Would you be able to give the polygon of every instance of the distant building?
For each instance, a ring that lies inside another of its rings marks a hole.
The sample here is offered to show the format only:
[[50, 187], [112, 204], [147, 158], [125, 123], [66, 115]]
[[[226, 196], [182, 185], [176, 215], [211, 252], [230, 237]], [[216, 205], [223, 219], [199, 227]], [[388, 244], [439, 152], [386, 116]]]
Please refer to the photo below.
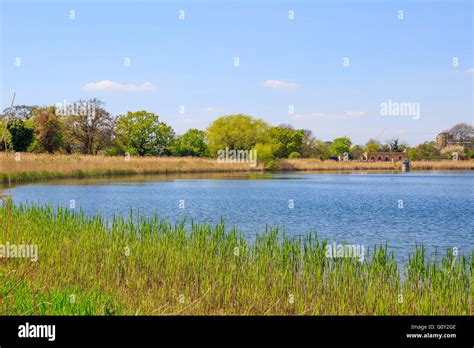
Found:
[[363, 155], [363, 159], [370, 162], [382, 161], [391, 162], [403, 161], [403, 160], [408, 158], [408, 156], [407, 152], [365, 152]]
[[453, 140], [453, 136], [448, 132], [440, 132], [436, 137], [436, 146], [437, 150], [440, 150], [448, 146], [448, 142]]
[[436, 147], [439, 151], [446, 147], [456, 145], [461, 145], [465, 147], [471, 147], [472, 143], [468, 140], [461, 141], [459, 140], [455, 140], [453, 136], [453, 135], [448, 132], [440, 132], [436, 137]]

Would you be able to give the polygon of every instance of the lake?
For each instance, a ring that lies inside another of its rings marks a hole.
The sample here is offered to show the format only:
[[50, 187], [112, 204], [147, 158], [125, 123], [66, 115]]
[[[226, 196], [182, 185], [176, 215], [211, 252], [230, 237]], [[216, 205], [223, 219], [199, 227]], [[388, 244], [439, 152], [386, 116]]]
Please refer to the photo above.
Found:
[[340, 243], [344, 242], [372, 247], [374, 243], [388, 243], [390, 249], [394, 251], [398, 261], [406, 260], [409, 251], [413, 250], [416, 242], [424, 244], [430, 253], [436, 249], [444, 253], [447, 248], [457, 247], [460, 252], [469, 253], [474, 247], [474, 172], [359, 173], [346, 174], [322, 173], [293, 173], [213, 174], [160, 176], [120, 177], [104, 179], [85, 179], [59, 180], [15, 186], [9, 190], [15, 203], [40, 203], [67, 207], [74, 201], [77, 210], [81, 209], [88, 215], [101, 212], [108, 216], [119, 213], [129, 216], [131, 211], [149, 215], [157, 213], [161, 218], [173, 221], [181, 220], [217, 223], [224, 220], [227, 226], [236, 227], [250, 239], [265, 230], [266, 226], [280, 226], [291, 236], [304, 235], [309, 231], [317, 232], [318, 236]]

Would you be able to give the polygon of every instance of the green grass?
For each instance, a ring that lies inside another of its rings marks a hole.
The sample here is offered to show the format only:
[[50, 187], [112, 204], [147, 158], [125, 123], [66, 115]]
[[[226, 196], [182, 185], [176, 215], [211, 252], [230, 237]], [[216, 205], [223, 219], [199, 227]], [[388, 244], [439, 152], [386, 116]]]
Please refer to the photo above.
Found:
[[136, 315], [281, 315], [472, 315], [472, 301], [474, 254], [454, 256], [451, 250], [441, 257], [426, 258], [424, 247], [416, 246], [403, 270], [404, 278], [402, 282], [393, 254], [389, 253], [387, 246], [371, 247], [363, 263], [351, 258], [329, 259], [324, 255], [327, 242], [310, 235], [294, 239], [275, 229], [269, 229], [250, 243], [234, 229], [228, 230], [223, 223], [218, 225], [173, 223], [160, 220], [155, 216], [150, 218], [135, 216], [131, 220], [116, 216], [111, 222], [98, 215], [88, 218], [82, 213], [74, 213], [62, 208], [31, 206], [14, 206], [8, 199], [0, 208], [0, 235], [3, 243], [38, 244], [39, 259], [36, 263], [24, 258], [0, 258], [0, 315], [113, 315], [117, 314]]

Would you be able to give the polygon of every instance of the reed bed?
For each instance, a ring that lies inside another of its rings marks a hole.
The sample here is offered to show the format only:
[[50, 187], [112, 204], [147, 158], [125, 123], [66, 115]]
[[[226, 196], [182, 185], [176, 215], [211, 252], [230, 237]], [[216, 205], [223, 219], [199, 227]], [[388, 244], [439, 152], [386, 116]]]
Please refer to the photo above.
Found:
[[[300, 159], [281, 159], [277, 161], [279, 170], [288, 171], [319, 171], [334, 170], [341, 171], [364, 170], [384, 170], [401, 171], [401, 162], [376, 162], [354, 161], [341, 162], [329, 160], [321, 161], [322, 160], [312, 158], [306, 159], [298, 158]], [[412, 170], [474, 170], [474, 160], [468, 160], [464, 161], [411, 161], [410, 164]]]
[[[247, 163], [219, 163], [216, 159], [189, 157], [130, 157], [127, 161], [126, 157], [111, 157], [95, 155], [57, 155], [21, 153], [20, 155], [0, 153], [0, 183], [10, 183], [59, 178], [79, 178], [124, 175], [139, 175], [177, 173], [219, 173], [263, 171], [263, 164], [254, 167]], [[316, 159], [280, 159], [276, 161], [277, 167], [272, 170], [287, 171], [341, 171], [372, 170], [401, 171], [401, 162], [374, 162], [352, 161], [347, 162], [323, 161]], [[411, 169], [416, 170], [474, 170], [474, 160], [457, 162], [449, 161], [411, 162]]]
[[411, 162], [411, 168], [414, 170], [474, 170], [474, 160], [452, 161], [447, 160], [443, 161], [419, 161]]
[[258, 171], [263, 169], [250, 166], [249, 163], [219, 163], [216, 159], [189, 157], [129, 157], [112, 157], [96, 155], [68, 155], [54, 154], [56, 155], [21, 153], [17, 156], [12, 153], [0, 153], [0, 182], [19, 182], [55, 178], [74, 178], [122, 175], [149, 174], [176, 173], [204, 173], [241, 172]]
[[402, 270], [404, 276], [403, 281], [393, 255], [386, 246], [372, 246], [363, 263], [353, 258], [328, 259], [325, 253], [327, 242], [309, 233], [305, 237], [291, 238], [275, 228], [270, 228], [250, 242], [235, 230], [226, 228], [224, 223], [213, 226], [206, 224], [161, 221], [157, 216], [117, 216], [109, 221], [100, 215], [88, 217], [81, 212], [72, 212], [66, 209], [31, 205], [14, 205], [8, 198], [0, 208], [0, 223], [2, 243], [38, 244], [39, 258], [36, 263], [27, 258], [0, 258], [0, 315], [278, 315], [472, 315], [472, 301], [474, 254], [454, 256], [449, 250], [443, 257], [428, 258], [423, 247], [417, 246]]

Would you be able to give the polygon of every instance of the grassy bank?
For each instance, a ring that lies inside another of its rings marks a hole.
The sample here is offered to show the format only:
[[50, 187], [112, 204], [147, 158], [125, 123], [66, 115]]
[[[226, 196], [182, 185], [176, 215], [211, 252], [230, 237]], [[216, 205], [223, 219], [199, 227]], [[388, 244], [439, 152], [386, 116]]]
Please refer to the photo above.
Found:
[[405, 267], [405, 281], [401, 280], [394, 260], [385, 247], [370, 250], [362, 263], [353, 258], [329, 259], [325, 253], [326, 242], [310, 236], [295, 240], [280, 235], [277, 230], [269, 230], [250, 244], [235, 230], [228, 231], [223, 224], [215, 226], [195, 224], [188, 228], [183, 224], [172, 224], [155, 218], [137, 218], [133, 224], [118, 216], [104, 227], [102, 216], [88, 218], [81, 214], [71, 214], [68, 210], [34, 207], [15, 207], [8, 201], [0, 207], [0, 223], [2, 244], [38, 244], [38, 258], [37, 263], [25, 258], [0, 258], [0, 315], [49, 314], [101, 315], [106, 314], [157, 315], [175, 314], [220, 315], [228, 314], [255, 315], [287, 314], [292, 315], [328, 315], [341, 314], [414, 315], [471, 314], [473, 281], [470, 275], [474, 270], [474, 250], [468, 258], [447, 253], [440, 262], [428, 261], [422, 248], [416, 249]]
[[385, 162], [369, 162], [353, 161], [341, 162], [330, 160], [320, 161], [322, 160], [310, 158], [308, 159], [298, 158], [300, 159], [281, 159], [277, 162], [280, 170], [287, 171], [322, 171], [345, 170], [349, 171], [356, 170], [401, 170], [401, 166], [399, 163]]
[[[12, 154], [0, 153], [0, 182], [6, 183], [24, 182], [38, 180], [58, 178], [76, 178], [127, 175], [138, 175], [176, 173], [217, 173], [263, 171], [263, 165], [254, 168], [247, 163], [219, 163], [216, 159], [189, 157], [132, 157], [128, 159], [121, 157], [89, 156], [83, 155], [54, 155], [21, 153], [19, 158]], [[382, 170], [401, 171], [401, 163], [381, 162], [366, 162], [352, 161], [346, 162], [328, 161], [322, 161], [315, 159], [280, 159], [276, 161], [277, 167], [273, 170], [286, 171], [327, 171]], [[412, 162], [412, 170], [474, 170], [474, 161], [432, 161], [430, 162]]]
[[[401, 171], [401, 162], [373, 162], [351, 161], [346, 162], [328, 161], [330, 160], [322, 161], [315, 159], [280, 159], [278, 162], [279, 169], [285, 171], [306, 171], [345, 170], [349, 171], [354, 170], [390, 170]], [[467, 161], [411, 161], [411, 170], [474, 170], [474, 160]]]
[[21, 153], [18, 161], [13, 153], [0, 153], [0, 182], [22, 182], [36, 180], [58, 178], [77, 178], [122, 175], [175, 173], [213, 173], [258, 171], [262, 169], [252, 167], [247, 163], [218, 163], [216, 159], [185, 157], [131, 157], [127, 159], [123, 157], [90, 156], [82, 155], [54, 155]]

